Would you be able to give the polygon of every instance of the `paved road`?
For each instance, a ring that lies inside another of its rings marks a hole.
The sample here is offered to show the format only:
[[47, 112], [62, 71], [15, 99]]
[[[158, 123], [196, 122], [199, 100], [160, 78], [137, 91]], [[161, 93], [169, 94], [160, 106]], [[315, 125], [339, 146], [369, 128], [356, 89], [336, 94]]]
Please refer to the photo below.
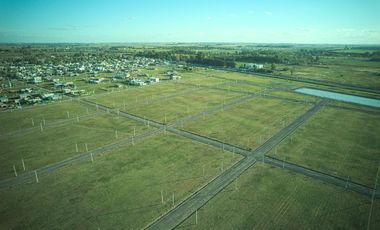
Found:
[[141, 141], [147, 138], [158, 134], [163, 131], [158, 129], [153, 129], [137, 135], [132, 139], [132, 137], [127, 138], [111, 144], [100, 147], [64, 160], [50, 165], [45, 166], [35, 170], [26, 172], [27, 173], [20, 174], [16, 177], [10, 178], [0, 181], [0, 189], [3, 189], [21, 184], [35, 182], [35, 172], [36, 170], [39, 177], [56, 171], [62, 168], [84, 160], [91, 160], [91, 154], [94, 156], [102, 154], [108, 153], [115, 149], [125, 145]]
[[[228, 151], [234, 152], [238, 154], [248, 154], [249, 152], [245, 150], [241, 150], [236, 146], [225, 144], [217, 140], [212, 139], [176, 129], [171, 126], [163, 124], [134, 115], [119, 111], [102, 105], [98, 105], [95, 103], [81, 98], [78, 102], [88, 105], [98, 107], [99, 110], [117, 113], [120, 115], [147, 125], [149, 121], [149, 125], [158, 129], [151, 130], [135, 136], [133, 140], [134, 142], [140, 141], [151, 136], [159, 134], [166, 129], [174, 133], [179, 133], [186, 137], [205, 143], [222, 148]], [[127, 138], [106, 146], [101, 147], [82, 154], [77, 155], [59, 162], [36, 169], [39, 176], [45, 175], [72, 164], [86, 159], [90, 159], [91, 154], [95, 155], [109, 152], [124, 145], [130, 144], [132, 140], [131, 138]], [[16, 177], [6, 179], [0, 181], [0, 189], [6, 188], [24, 183], [35, 182], [35, 175], [34, 171], [28, 171], [28, 172], [21, 174]], [[225, 104], [218, 109], [220, 110], [242, 102], [253, 98], [254, 96], [250, 95], [249, 97], [239, 98], [238, 99]], [[206, 111], [206, 113], [219, 111], [211, 107], [210, 111]], [[190, 121], [190, 115], [185, 121]], [[195, 116], [191, 118], [194, 119], [199, 116]], [[62, 122], [68, 122], [66, 120]]]
[[213, 107], [205, 111], [182, 118], [175, 121], [170, 124], [165, 124], [139, 116], [123, 111], [116, 110], [106, 106], [97, 104], [94, 102], [86, 100], [79, 100], [84, 104], [92, 106], [96, 106], [100, 109], [106, 111], [119, 114], [119, 115], [141, 123], [148, 124], [151, 126], [171, 132], [184, 137], [192, 139], [196, 141], [210, 145], [232, 152], [246, 156], [250, 153], [248, 150], [242, 149], [237, 146], [204, 136], [187, 131], [179, 129], [174, 126], [179, 125], [201, 117], [211, 113], [215, 113], [222, 110], [242, 103], [252, 99], [260, 94], [254, 94], [246, 96], [240, 97], [236, 99], [215, 107]]
[[340, 187], [353, 191], [366, 195], [370, 197], [373, 195], [376, 199], [380, 198], [380, 191], [375, 191], [371, 188], [367, 186], [350, 181], [337, 177], [311, 169], [303, 167], [299, 165], [281, 160], [271, 157], [265, 155], [264, 162], [272, 165], [290, 170], [295, 172], [300, 173], [306, 176], [314, 178]]
[[[77, 122], [77, 120], [82, 121], [88, 120], [93, 118], [102, 114], [105, 114], [102, 112], [95, 112], [97, 113], [93, 113], [67, 119], [57, 120], [59, 121], [52, 121], [54, 122], [47, 121], [45, 125], [43, 125], [43, 129], [57, 127]], [[0, 139], [12, 137], [20, 135], [22, 135], [40, 130], [40, 124], [36, 122], [35, 126], [29, 128], [19, 129], [11, 132], [0, 134]]]
[[285, 138], [323, 106], [323, 103], [318, 103], [294, 121], [289, 125], [273, 136], [262, 145], [253, 151], [242, 160], [224, 172], [219, 176], [210, 182], [173, 209], [157, 220], [145, 228], [148, 229], [173, 229], [189, 217], [193, 213], [207, 203], [211, 199], [228, 185], [241, 175], [241, 174], [255, 163], [257, 158], [264, 157], [263, 155]]

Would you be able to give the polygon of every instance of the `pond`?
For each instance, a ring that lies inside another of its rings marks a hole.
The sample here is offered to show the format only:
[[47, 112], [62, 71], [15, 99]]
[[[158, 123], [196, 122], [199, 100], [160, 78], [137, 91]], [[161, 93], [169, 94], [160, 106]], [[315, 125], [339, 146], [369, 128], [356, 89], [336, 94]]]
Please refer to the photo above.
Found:
[[355, 103], [363, 105], [375, 107], [380, 108], [380, 100], [365, 97], [357, 96], [346, 94], [333, 92], [329, 91], [321, 90], [310, 88], [299, 88], [294, 91], [301, 93], [326, 98], [341, 101]]

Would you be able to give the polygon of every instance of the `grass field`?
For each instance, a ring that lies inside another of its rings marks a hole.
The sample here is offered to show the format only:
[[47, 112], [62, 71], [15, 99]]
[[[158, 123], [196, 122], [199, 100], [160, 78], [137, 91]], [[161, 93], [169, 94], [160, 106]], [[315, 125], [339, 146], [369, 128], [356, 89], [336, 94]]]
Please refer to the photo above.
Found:
[[[240, 158], [239, 156], [226, 153], [217, 149], [176, 136], [168, 134], [163, 134], [139, 143], [134, 146], [128, 146], [103, 156], [95, 157], [94, 164], [90, 161], [77, 164], [50, 175], [40, 178], [40, 183], [28, 184], [0, 192], [0, 224], [2, 229], [140, 229], [172, 207], [172, 197], [174, 193], [175, 204], [189, 195], [221, 172], [221, 167], [226, 169]], [[161, 203], [161, 191], [163, 191], [164, 204]]]
[[175, 82], [168, 82], [164, 84], [162, 83], [147, 86], [139, 87], [134, 87], [132, 86], [118, 92], [114, 92], [109, 94], [99, 95], [94, 96], [89, 98], [89, 100], [105, 105], [112, 107], [124, 108], [124, 104], [127, 108], [134, 107], [154, 101], [161, 100], [175, 94], [182, 93], [187, 90], [188, 91], [194, 90], [193, 87], [186, 86], [181, 84], [175, 84]]
[[96, 109], [84, 106], [76, 102], [66, 101], [48, 104], [37, 105], [33, 107], [27, 107], [27, 108], [10, 111], [2, 112], [0, 115], [0, 121], [1, 125], [0, 129], [2, 134], [5, 134], [13, 131], [26, 129], [28, 128], [39, 127], [40, 123], [48, 125], [52, 123], [74, 118], [90, 114], [93, 114], [97, 112]]
[[[375, 62], [361, 61], [360, 60], [354, 61], [351, 59], [348, 61], [342, 58], [337, 58], [336, 63], [330, 62], [335, 59], [324, 60], [328, 64], [321, 66], [302, 66], [304, 65], [296, 66], [291, 66], [294, 70], [293, 76], [297, 77], [322, 80], [362, 86], [378, 88], [379, 90], [380, 86], [377, 75], [380, 71], [380, 66], [379, 62]], [[278, 71], [277, 74], [280, 73], [290, 75], [290, 71]]]
[[373, 186], [377, 168], [380, 158], [380, 141], [379, 137], [380, 127], [380, 116], [361, 112], [342, 110], [330, 108], [325, 108], [315, 115], [280, 144], [277, 148], [277, 153], [273, 149], [270, 154], [275, 157], [306, 166], [307, 167], [344, 178], [349, 177], [350, 180], [370, 186]]
[[227, 143], [231, 143], [247, 149], [253, 149], [257, 147], [304, 112], [310, 106], [305, 104], [293, 103], [277, 99], [263, 98], [259, 97], [244, 103], [207, 116], [190, 122], [184, 125], [184, 129], [210, 137]]
[[[165, 123], [169, 123], [180, 118], [207, 110], [215, 106], [221, 105], [239, 97], [243, 96], [242, 94], [229, 92], [231, 93], [215, 90], [209, 89], [200, 90], [188, 93], [188, 94], [175, 97], [169, 97], [164, 99], [157, 102], [150, 103], [137, 107], [133, 107], [130, 109], [126, 108], [126, 111], [144, 117], [160, 122]], [[166, 122], [164, 121], [166, 116]]]
[[[353, 192], [317, 181], [307, 177], [257, 162], [253, 167], [247, 170], [237, 181], [233, 182], [198, 211], [197, 224], [195, 224], [195, 214], [191, 216], [176, 229], [366, 229], [371, 205], [371, 199]], [[380, 203], [375, 200], [372, 216], [370, 223], [370, 229], [378, 229], [380, 225]]]
[[[94, 163], [89, 160], [76, 163], [40, 178], [40, 183], [23, 184], [13, 188], [0, 190], [0, 229], [141, 229], [173, 207], [172, 198], [176, 205], [239, 160], [240, 156], [172, 134], [165, 132], [132, 145], [127, 145], [106, 154], [96, 155]], [[246, 149], [254, 150], [309, 109], [319, 98], [292, 92], [294, 88], [314, 85], [262, 77], [256, 75], [198, 68], [188, 72], [174, 66], [161, 66], [141, 72], [163, 78], [168, 70], [176, 70], [183, 79], [176, 81], [163, 80], [158, 83], [142, 87], [124, 86], [117, 90], [111, 82], [94, 85], [89, 84], [82, 80], [85, 76], [73, 77], [78, 89], [95, 90], [95, 94], [84, 99], [162, 123], [175, 124], [179, 128]], [[198, 211], [198, 225], [193, 214], [179, 229], [347, 229], [363, 229], [367, 227], [370, 203], [370, 198], [281, 169], [275, 168], [258, 162]], [[27, 172], [86, 152], [86, 144], [90, 150], [117, 142], [129, 137], [153, 130], [149, 126], [81, 104], [75, 99], [0, 113], [0, 179], [14, 178], [13, 165], [19, 174], [23, 173], [21, 158], [25, 163]], [[347, 103], [334, 101], [330, 104], [348, 108], [339, 109], [326, 106], [314, 115], [268, 154], [274, 157], [370, 186], [374, 186], [374, 181], [380, 158], [380, 119], [379, 110]], [[174, 123], [179, 119], [208, 110], [248, 95], [236, 91], [255, 93], [273, 89], [263, 95], [183, 123]], [[377, 229], [380, 225], [380, 202], [375, 202], [370, 229]], [[313, 77], [314, 66], [304, 70], [304, 77]], [[355, 76], [345, 72], [344, 76], [357, 80]], [[316, 78], [326, 79], [322, 70]], [[334, 75], [329, 75], [327, 80], [336, 80]], [[349, 108], [366, 110], [366, 112], [353, 111]], [[360, 93], [364, 95], [379, 96], [371, 93]], [[294, 98], [305, 102], [293, 102]], [[359, 93], [349, 90], [341, 90], [346, 92]], [[300, 66], [297, 74], [302, 73]]]
[[[33, 170], [46, 165], [60, 161], [86, 151], [85, 144], [91, 150], [117, 141], [123, 138], [127, 138], [136, 134], [136, 135], [149, 129], [149, 127], [136, 123], [136, 122], [108, 114], [103, 114], [83, 121], [73, 121], [72, 123], [57, 127], [43, 129], [43, 131], [37, 129], [32, 132], [6, 137], [0, 139], [1, 152], [0, 171], [0, 178], [5, 178], [14, 176], [13, 165], [15, 165], [16, 169], [19, 173], [23, 172], [21, 158], [25, 161], [26, 170]], [[76, 152], [76, 144], [78, 147], [78, 152]], [[16, 123], [16, 120], [12, 123]]]

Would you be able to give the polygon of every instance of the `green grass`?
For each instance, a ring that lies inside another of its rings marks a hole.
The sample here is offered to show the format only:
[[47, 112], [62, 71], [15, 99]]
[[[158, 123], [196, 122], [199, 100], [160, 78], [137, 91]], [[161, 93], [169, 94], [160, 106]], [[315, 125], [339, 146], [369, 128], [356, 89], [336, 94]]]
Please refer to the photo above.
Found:
[[47, 124], [59, 121], [67, 120], [69, 114], [69, 118], [76, 118], [77, 116], [81, 116], [97, 112], [93, 108], [82, 105], [76, 102], [66, 101], [48, 104], [37, 105], [33, 107], [28, 107], [23, 109], [13, 110], [12, 112], [9, 110], [0, 114], [1, 132], [3, 134], [17, 130], [21, 130], [29, 128], [33, 128], [32, 118], [33, 119], [35, 127], [39, 127], [41, 122], [43, 125], [43, 120], [45, 120], [46, 126]]
[[380, 141], [379, 137], [380, 129], [380, 116], [361, 112], [341, 110], [330, 108], [326, 108], [321, 110], [300, 127], [290, 136], [285, 139], [277, 148], [277, 153], [273, 149], [270, 153], [272, 156], [302, 165], [317, 170], [344, 178], [348, 177], [353, 181], [364, 184], [369, 186], [373, 186], [377, 168], [380, 157]]
[[[198, 224], [195, 226], [195, 215], [190, 216], [178, 229], [366, 229], [367, 225], [371, 201], [368, 197], [333, 186], [318, 181], [289, 171], [258, 163], [238, 178], [237, 182], [233, 182], [198, 211]], [[380, 203], [375, 200], [369, 229], [378, 229], [380, 225]]]
[[[149, 128], [127, 119], [108, 114], [104, 114], [83, 121], [79, 120], [79, 122], [75, 121], [73, 123], [62, 126], [50, 128], [46, 128], [42, 131], [38, 129], [28, 133], [0, 138], [0, 160], [0, 178], [6, 178], [14, 176], [13, 165], [15, 165], [18, 172], [21, 173], [23, 170], [21, 160], [23, 157], [27, 171], [36, 169], [46, 165], [60, 161], [86, 151], [85, 144], [87, 143], [88, 149], [91, 150], [117, 141], [123, 138], [127, 138], [133, 135], [135, 127], [136, 134], [149, 130]], [[76, 145], [77, 143], [79, 153], [76, 152]], [[117, 140], [115, 130], [117, 130]]]
[[[330, 64], [324, 66], [324, 67], [303, 65], [292, 67], [294, 70], [293, 76], [296, 77], [311, 79], [315, 79], [335, 82], [355, 85], [369, 87], [380, 88], [379, 77], [377, 74], [380, 73], [380, 66], [378, 62], [376, 64], [369, 62], [367, 63], [375, 64], [370, 66], [364, 66], [359, 61], [356, 65], [355, 62], [350, 61], [347, 66], [340, 63], [338, 65]], [[290, 71], [278, 71], [277, 74], [283, 74], [290, 75]]]
[[[176, 136], [168, 134], [163, 134], [138, 143], [134, 146], [128, 146], [103, 156], [95, 157], [94, 164], [89, 161], [76, 164], [52, 174], [41, 178], [38, 184], [34, 183], [0, 191], [0, 210], [1, 214], [0, 223], [2, 229], [140, 229], [172, 207], [172, 194], [175, 193], [175, 204], [177, 204], [221, 172], [222, 161], [225, 169], [238, 160], [239, 156], [226, 153], [217, 149]], [[161, 189], [164, 195], [164, 204], [161, 204]], [[206, 170], [203, 176], [203, 166]]]
[[88, 98], [89, 100], [111, 107], [125, 108], [124, 107], [125, 104], [126, 108], [132, 107], [139, 106], [148, 102], [160, 100], [164, 98], [169, 97], [174, 94], [178, 94], [187, 90], [193, 90], [193, 87], [189, 87], [181, 84], [177, 84], [173, 81], [171, 82], [161, 83], [139, 87], [135, 86], [135, 87], [132, 86], [118, 92], [114, 92], [109, 94], [100, 95], [96, 95]]
[[131, 109], [126, 108], [126, 111], [134, 114], [154, 120], [160, 122], [165, 123], [165, 115], [166, 117], [166, 123], [169, 123], [183, 117], [201, 112], [222, 104], [242, 96], [241, 94], [216, 90], [209, 89], [202, 89], [204, 90], [195, 91], [182, 96], [172, 97], [168, 97], [163, 100], [157, 102], [149, 103], [149, 102], [144, 105], [139, 106], [130, 108]]
[[256, 98], [252, 100], [221, 111], [190, 122], [184, 125], [184, 129], [226, 142], [234, 144], [244, 148], [256, 148], [269, 138], [304, 112], [310, 106], [297, 103], [289, 103], [289, 102], [277, 99], [261, 98]]

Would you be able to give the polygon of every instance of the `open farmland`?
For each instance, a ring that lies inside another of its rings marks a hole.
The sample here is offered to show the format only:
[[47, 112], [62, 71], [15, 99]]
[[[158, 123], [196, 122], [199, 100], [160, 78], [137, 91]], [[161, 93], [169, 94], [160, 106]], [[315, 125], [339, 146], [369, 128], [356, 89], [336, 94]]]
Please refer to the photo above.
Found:
[[32, 128], [40, 128], [40, 123], [44, 126], [55, 123], [63, 122], [69, 120], [75, 120], [79, 117], [86, 117], [95, 115], [97, 111], [93, 108], [85, 107], [76, 102], [68, 101], [64, 101], [59, 103], [46, 104], [38, 105], [34, 107], [27, 107], [21, 110], [7, 111], [2, 112], [0, 117], [1, 127], [1, 135], [3, 135], [18, 131], [18, 132], [22, 132], [24, 130]]
[[190, 122], [184, 125], [183, 129], [219, 140], [223, 142], [236, 145], [246, 149], [255, 149], [301, 114], [310, 106], [306, 104], [292, 103], [283, 100], [258, 97], [233, 107], [209, 115]]
[[[169, 134], [163, 134], [131, 146], [127, 146], [114, 151], [106, 155], [95, 157], [94, 162], [88, 161], [61, 170], [57, 173], [41, 178], [39, 183], [35, 183], [0, 191], [1, 202], [0, 209], [2, 214], [1, 223], [2, 228], [8, 229], [19, 228], [47, 229], [59, 228], [72, 229], [88, 229], [97, 228], [106, 229], [110, 228], [131, 229], [141, 228], [162, 214], [173, 206], [173, 195], [174, 193], [174, 206], [208, 181], [229, 167], [240, 158], [236, 155], [232, 156], [217, 149]], [[161, 190], [163, 194], [163, 204], [161, 198]]]
[[301, 127], [285, 140], [274, 150], [269, 154], [277, 158], [292, 162], [320, 171], [337, 176], [370, 186], [373, 186], [380, 157], [380, 141], [378, 133], [380, 132], [380, 116], [374, 114], [363, 112], [327, 108], [322, 110], [308, 121], [305, 125]]
[[[276, 48], [247, 45], [242, 48], [234, 44], [203, 45], [199, 44], [160, 44], [102, 45], [71, 45], [30, 47], [41, 51], [37, 63], [46, 51], [52, 55], [39, 64], [23, 64], [16, 55], [14, 62], [5, 61], [0, 73], [9, 71], [8, 77], [16, 76], [18, 86], [8, 87], [6, 78], [2, 79], [0, 126], [0, 228], [11, 229], [250, 229], [378, 229], [380, 225], [380, 192], [378, 187], [380, 174], [380, 108], [298, 93], [294, 89], [309, 88], [369, 97], [373, 99], [380, 98], [377, 84], [361, 84], [369, 78], [348, 82], [336, 80], [335, 75], [321, 71], [316, 78], [316, 59], [326, 61], [322, 55], [331, 55], [332, 50], [311, 47], [308, 55], [300, 48]], [[376, 73], [376, 64], [356, 60], [352, 62], [344, 62], [340, 67], [359, 65]], [[252, 63], [249, 58], [259, 54], [256, 58], [281, 62]], [[315, 72], [300, 73], [304, 66]], [[20, 48], [19, 55], [27, 55], [25, 48]], [[330, 65], [340, 66], [336, 59]]]
[[[7, 136], [0, 138], [1, 151], [1, 170], [0, 177], [3, 178], [14, 176], [13, 165], [19, 173], [23, 172], [22, 160], [23, 160], [27, 171], [34, 170], [46, 165], [58, 162], [65, 159], [87, 151], [95, 149], [146, 131], [150, 128], [132, 121], [124, 120], [114, 115], [106, 114], [100, 114], [83, 120], [79, 119], [70, 120], [70, 122], [54, 127], [42, 125], [42, 132], [39, 126], [25, 134], [21, 132], [16, 135]], [[25, 114], [30, 110], [24, 110]]]
[[[351, 229], [367, 229], [368, 217], [371, 207], [371, 200], [367, 197], [336, 187], [284, 170], [258, 163], [243, 174], [240, 178], [231, 184], [197, 212], [197, 225], [195, 221], [195, 213], [176, 229], [282, 229], [334, 229], [338, 228]], [[372, 219], [369, 228], [374, 230], [380, 221], [380, 204], [377, 200], [373, 207]]]

